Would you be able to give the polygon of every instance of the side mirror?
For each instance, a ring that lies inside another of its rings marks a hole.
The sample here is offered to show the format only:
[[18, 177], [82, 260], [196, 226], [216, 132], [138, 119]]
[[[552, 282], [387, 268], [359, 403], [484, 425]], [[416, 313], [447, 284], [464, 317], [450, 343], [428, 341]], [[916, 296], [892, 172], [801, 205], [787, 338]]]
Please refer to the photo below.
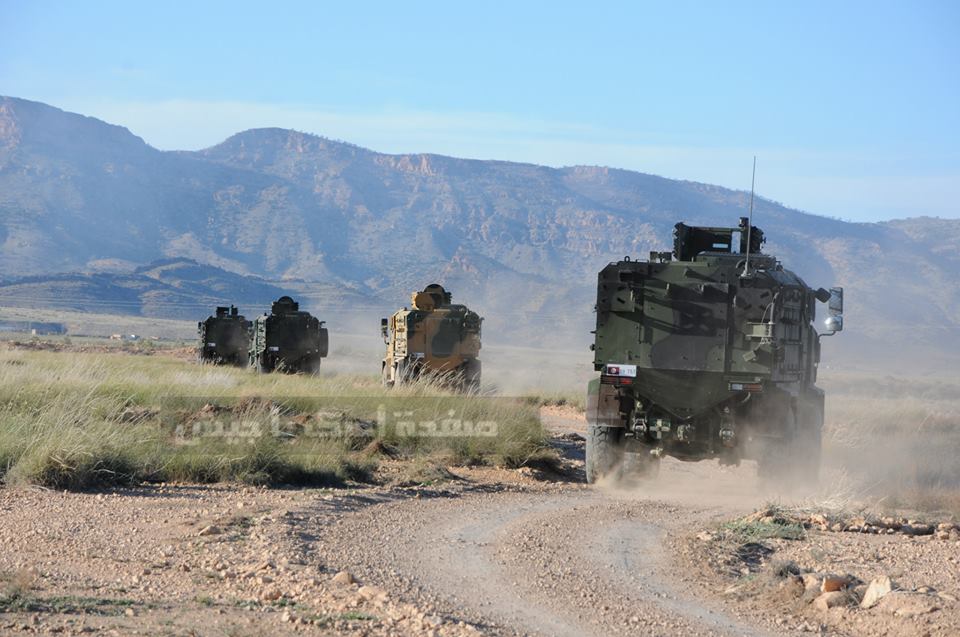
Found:
[[387, 318], [381, 318], [381, 334], [384, 339], [388, 339], [388, 328], [389, 322]]
[[830, 289], [830, 297], [828, 303], [828, 309], [829, 315], [825, 322], [825, 327], [829, 333], [835, 333], [843, 330], [843, 287], [834, 287]]
[[828, 304], [828, 309], [831, 316], [838, 316], [843, 314], [843, 287], [834, 287], [830, 289], [830, 298]]

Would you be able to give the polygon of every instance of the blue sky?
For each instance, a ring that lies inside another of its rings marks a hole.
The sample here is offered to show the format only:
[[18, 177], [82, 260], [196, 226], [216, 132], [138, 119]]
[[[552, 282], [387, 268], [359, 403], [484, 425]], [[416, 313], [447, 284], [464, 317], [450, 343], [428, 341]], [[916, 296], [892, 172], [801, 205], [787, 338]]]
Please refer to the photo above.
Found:
[[212, 145], [242, 129], [278, 125], [345, 140], [385, 152], [429, 152], [560, 165], [591, 164], [613, 166], [744, 189], [749, 188], [751, 157], [758, 154], [757, 190], [762, 195], [817, 214], [864, 221], [919, 215], [960, 216], [960, 2], [608, 2], [328, 2], [62, 2], [0, 0], [0, 94], [34, 99], [124, 125], [159, 149], [195, 149]]

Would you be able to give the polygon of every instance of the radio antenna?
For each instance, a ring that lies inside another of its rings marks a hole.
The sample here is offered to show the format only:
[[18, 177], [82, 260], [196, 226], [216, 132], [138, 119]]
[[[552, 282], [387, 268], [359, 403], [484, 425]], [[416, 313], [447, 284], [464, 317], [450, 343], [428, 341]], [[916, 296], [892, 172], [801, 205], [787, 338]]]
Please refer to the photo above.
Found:
[[756, 167], [756, 155], [753, 158], [753, 166], [751, 184], [751, 189], [749, 207], [749, 218], [747, 231], [746, 252], [744, 272], [743, 276], [748, 276], [749, 274], [750, 250], [751, 252], [753, 218], [754, 194]]

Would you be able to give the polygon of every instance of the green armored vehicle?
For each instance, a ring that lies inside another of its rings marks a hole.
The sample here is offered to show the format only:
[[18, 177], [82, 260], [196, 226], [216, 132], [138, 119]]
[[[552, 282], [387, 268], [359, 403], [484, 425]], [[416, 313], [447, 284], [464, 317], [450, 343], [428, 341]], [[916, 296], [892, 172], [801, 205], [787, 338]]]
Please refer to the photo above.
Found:
[[214, 315], [198, 323], [198, 337], [197, 358], [200, 363], [224, 364], [243, 366], [247, 361], [247, 352], [249, 347], [251, 322], [238, 313], [238, 309], [233, 305], [217, 307]]
[[449, 378], [452, 384], [467, 391], [476, 391], [480, 388], [481, 366], [479, 356], [482, 317], [465, 306], [452, 303], [452, 295], [438, 284], [430, 284], [422, 291], [411, 294], [412, 309], [405, 308], [381, 320], [381, 330], [387, 349], [382, 364], [383, 383], [388, 387], [428, 374]]
[[604, 476], [619, 477], [626, 470], [639, 475], [654, 475], [664, 453], [687, 461], [719, 457], [720, 463], [739, 464], [741, 459], [756, 459], [761, 477], [784, 479], [789, 483], [814, 483], [819, 470], [825, 393], [815, 385], [821, 340], [814, 326], [816, 301], [829, 302], [826, 334], [842, 330], [842, 288], [813, 290], [772, 256], [760, 253], [764, 233], [743, 218], [737, 228], [675, 226], [673, 252], [652, 252], [648, 261], [625, 260], [610, 264], [598, 274], [594, 367], [601, 375], [588, 385], [587, 478], [591, 483]]
[[309, 313], [299, 310], [299, 304], [288, 296], [282, 296], [272, 304], [271, 313], [256, 318], [253, 325], [251, 345], [249, 351], [249, 364], [259, 372], [281, 371], [291, 373], [301, 372], [310, 373], [318, 373], [322, 357], [326, 357], [328, 352], [328, 332], [323, 323]]

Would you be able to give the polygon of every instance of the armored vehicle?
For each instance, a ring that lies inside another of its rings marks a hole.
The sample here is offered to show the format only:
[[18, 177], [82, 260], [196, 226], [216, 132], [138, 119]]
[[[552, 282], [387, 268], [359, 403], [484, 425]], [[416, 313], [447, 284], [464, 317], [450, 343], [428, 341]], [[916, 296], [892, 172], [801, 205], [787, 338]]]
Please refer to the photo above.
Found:
[[382, 335], [387, 346], [386, 355], [382, 362], [382, 376], [384, 384], [389, 386], [432, 373], [448, 378], [455, 385], [465, 390], [474, 391], [480, 389], [481, 363], [478, 357], [480, 348], [481, 316], [462, 305], [452, 303], [452, 295], [438, 284], [430, 284], [422, 291], [411, 294], [412, 309], [404, 309], [381, 321]]
[[259, 372], [270, 372], [274, 371], [315, 373], [319, 370], [321, 358], [326, 357], [328, 352], [328, 332], [323, 323], [306, 311], [299, 311], [299, 304], [288, 296], [282, 296], [272, 304], [271, 313], [260, 316], [255, 319], [252, 332], [252, 339], [249, 351], [249, 364]]
[[238, 309], [233, 305], [216, 307], [215, 314], [198, 323], [198, 336], [197, 359], [202, 363], [225, 364], [243, 366], [247, 361], [247, 351], [249, 347], [251, 322], [238, 313]]
[[592, 482], [605, 475], [621, 476], [625, 470], [641, 475], [655, 474], [664, 453], [686, 461], [719, 457], [720, 463], [737, 464], [744, 458], [757, 460], [760, 475], [795, 482], [815, 483], [819, 467], [825, 393], [815, 385], [820, 352], [820, 336], [814, 326], [816, 301], [830, 302], [825, 336], [842, 330], [842, 288], [812, 290], [797, 274], [783, 268], [774, 256], [762, 254], [763, 232], [743, 218], [736, 228], [675, 226], [673, 252], [652, 252], [648, 261], [624, 260], [607, 265], [598, 275], [594, 369], [601, 374], [588, 385], [587, 479]]

